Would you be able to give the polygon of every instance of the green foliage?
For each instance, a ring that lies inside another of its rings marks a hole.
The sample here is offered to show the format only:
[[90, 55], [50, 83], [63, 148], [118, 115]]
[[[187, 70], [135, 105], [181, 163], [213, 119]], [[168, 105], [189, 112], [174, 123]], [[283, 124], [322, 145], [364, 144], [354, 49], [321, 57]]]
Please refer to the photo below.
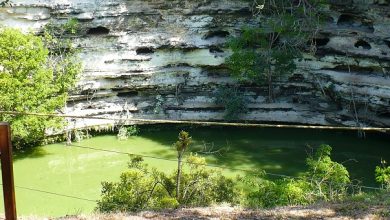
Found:
[[179, 206], [206, 206], [216, 202], [228, 201], [234, 198], [233, 191], [234, 180], [224, 177], [218, 172], [205, 168], [206, 163], [204, 159], [193, 155], [187, 159], [189, 172], [183, 172], [182, 185], [182, 196], [179, 202], [175, 196], [175, 182], [176, 172], [169, 175], [149, 168], [144, 164], [142, 157], [132, 157], [131, 161], [129, 164], [129, 170], [121, 174], [120, 182], [102, 182], [102, 198], [98, 203], [97, 210], [101, 212], [132, 212], [142, 210], [155, 210], [171, 208], [176, 208]]
[[178, 166], [176, 176], [176, 198], [179, 202], [182, 198], [182, 195], [180, 190], [181, 186], [182, 172], [182, 160], [184, 156], [184, 155], [192, 142], [192, 138], [190, 137], [188, 132], [182, 131], [179, 134], [178, 139], [179, 140], [174, 143], [174, 147], [176, 148], [178, 161]]
[[382, 188], [386, 189], [390, 189], [390, 166], [386, 166], [386, 162], [385, 160], [381, 160], [381, 166], [376, 166], [375, 171], [375, 180], [379, 183], [381, 184]]
[[142, 158], [134, 157], [129, 164], [129, 170], [121, 174], [119, 183], [103, 182], [102, 185], [102, 199], [98, 203], [97, 209], [101, 212], [110, 212], [115, 211], [128, 212], [132, 212], [145, 209], [173, 208], [177, 206], [177, 201], [171, 199], [168, 191], [163, 187], [165, 175], [159, 172], [154, 169], [150, 169], [142, 163]]
[[264, 173], [257, 176], [248, 176], [239, 180], [244, 183], [243, 201], [241, 201], [245, 206], [254, 207], [269, 207], [285, 205], [303, 205], [310, 204], [316, 201], [324, 200], [327, 201], [340, 199], [347, 195], [347, 186], [350, 182], [348, 172], [342, 164], [332, 161], [330, 157], [331, 147], [327, 145], [321, 145], [314, 155], [310, 156], [307, 160], [308, 170], [304, 177], [298, 178], [296, 179], [288, 178], [271, 181], [264, 178]]
[[155, 99], [155, 104], [153, 109], [153, 113], [156, 114], [161, 114], [159, 113], [163, 112], [164, 108], [164, 101], [165, 101], [164, 99], [161, 95], [157, 95]]
[[89, 133], [88, 130], [79, 130], [77, 129], [73, 131], [74, 135], [74, 139], [76, 142], [80, 142], [85, 139], [88, 139], [92, 137]]
[[213, 203], [231, 202], [235, 196], [234, 191], [234, 186], [235, 184], [233, 180], [223, 176], [220, 171], [212, 170], [206, 168], [206, 163], [205, 158], [199, 157], [195, 155], [190, 155], [186, 160], [187, 170], [189, 171], [183, 172], [180, 183], [180, 193], [179, 204], [186, 206], [207, 206]]
[[178, 142], [177, 140], [174, 145], [177, 151], [180, 152], [186, 151], [191, 143], [192, 143], [192, 139], [189, 135], [189, 133], [185, 131], [181, 131], [179, 134], [178, 138]]
[[245, 189], [247, 192], [244, 193], [244, 200], [243, 204], [244, 206], [260, 208], [261, 207], [269, 207], [291, 205], [305, 205], [313, 202], [311, 195], [310, 197], [311, 188], [310, 184], [304, 180], [287, 178], [273, 181], [268, 180], [263, 177], [255, 177], [247, 177], [245, 182], [247, 187]]
[[[240, 204], [244, 206], [253, 208], [292, 205], [304, 205], [311, 204], [317, 201], [325, 201], [341, 199], [347, 195], [347, 185], [350, 181], [348, 173], [344, 166], [330, 159], [331, 146], [321, 145], [314, 155], [309, 156], [307, 160], [308, 169], [305, 175], [299, 178], [288, 178], [273, 180], [267, 179], [265, 172], [258, 171], [243, 178], [239, 177], [235, 180], [223, 176], [220, 171], [207, 168], [206, 158], [191, 154], [186, 158], [179, 183], [177, 179], [177, 173], [166, 174], [147, 167], [141, 157], [132, 157], [128, 170], [122, 174], [119, 183], [103, 183], [102, 196], [97, 208], [100, 212], [130, 211], [151, 210], [170, 208], [175, 208], [181, 206], [191, 207], [202, 206], [218, 203]], [[190, 136], [182, 134], [184, 141]], [[177, 184], [181, 185], [177, 189]]]
[[64, 31], [70, 34], [77, 34], [79, 30], [79, 25], [80, 27], [78, 20], [76, 18], [72, 18], [68, 20], [63, 26]]
[[340, 198], [346, 194], [347, 184], [350, 184], [349, 174], [347, 170], [343, 165], [338, 163], [331, 160], [330, 156], [332, 148], [328, 145], [321, 145], [314, 155], [311, 156], [307, 159], [308, 171], [306, 175], [308, 179], [312, 185], [314, 190], [315, 196], [321, 198], [325, 200], [334, 200]]
[[80, 25], [77, 19], [75, 18], [70, 18], [63, 24], [48, 23], [45, 27], [45, 32], [46, 32], [53, 36], [61, 38], [65, 35], [74, 35], [78, 33], [80, 28]]
[[247, 102], [245, 98], [244, 93], [240, 91], [236, 87], [232, 88], [224, 87], [220, 87], [216, 94], [216, 104], [221, 105], [223, 105], [225, 109], [225, 113], [224, 118], [228, 120], [230, 120], [237, 119], [240, 114], [247, 112]]
[[[47, 41], [32, 34], [24, 34], [15, 29], [4, 28], [0, 30], [0, 85], [0, 109], [4, 111], [51, 113], [63, 107], [67, 98], [67, 92], [75, 83], [77, 74], [80, 72], [80, 63], [72, 56], [64, 56], [64, 59], [54, 59], [47, 47]], [[17, 115], [15, 116], [0, 114], [0, 120], [10, 122], [12, 129], [14, 146], [20, 148], [24, 146], [37, 144], [44, 136], [46, 127], [57, 128], [63, 125], [62, 121], [58, 118], [40, 117], [29, 115]]]
[[306, 43], [315, 30], [319, 19], [319, 12], [316, 8], [320, 6], [321, 1], [305, 1], [297, 4], [289, 0], [280, 0], [276, 1], [266, 1], [264, 5], [258, 5], [256, 15], [260, 21], [260, 27], [248, 27], [243, 29], [241, 36], [230, 40], [229, 45], [234, 53], [227, 59], [227, 63], [231, 70], [231, 74], [236, 78], [244, 82], [268, 85], [268, 98], [271, 103], [274, 99], [273, 84], [276, 78], [293, 73], [296, 68], [294, 60], [301, 57], [301, 53], [305, 48]]
[[131, 125], [133, 126], [126, 126], [128, 127], [123, 126], [119, 128], [118, 132], [117, 137], [119, 140], [126, 140], [131, 136], [136, 136], [139, 132], [139, 130], [137, 126], [135, 125]]

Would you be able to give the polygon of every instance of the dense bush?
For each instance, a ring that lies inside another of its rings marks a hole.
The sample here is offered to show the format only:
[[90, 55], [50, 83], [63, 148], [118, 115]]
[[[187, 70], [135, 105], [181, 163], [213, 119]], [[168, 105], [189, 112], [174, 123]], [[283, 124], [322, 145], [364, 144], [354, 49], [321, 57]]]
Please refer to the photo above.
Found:
[[204, 168], [206, 164], [204, 158], [191, 155], [186, 159], [187, 165], [183, 171], [181, 181], [181, 196], [178, 202], [176, 198], [176, 172], [168, 175], [153, 168], [149, 168], [143, 163], [143, 159], [139, 157], [133, 157], [129, 165], [129, 170], [121, 174], [120, 181], [116, 183], [110, 182], [102, 182], [102, 197], [98, 204], [97, 210], [101, 212], [113, 212], [117, 211], [126, 212], [132, 212], [146, 209], [153, 210], [171, 208], [175, 208], [179, 206], [207, 206], [213, 203], [216, 203], [233, 200], [234, 196], [234, 181], [223, 176], [217, 171]]
[[136, 211], [144, 209], [149, 209], [172, 208], [176, 207], [178, 203], [170, 194], [173, 189], [170, 185], [170, 181], [166, 175], [153, 169], [149, 169], [143, 162], [142, 158], [134, 156], [129, 164], [129, 170], [121, 174], [119, 183], [103, 182], [102, 185], [102, 198], [98, 203], [98, 210], [101, 212], [106, 212], [119, 211], [123, 212]]
[[224, 118], [229, 120], [236, 119], [240, 116], [238, 115], [245, 113], [247, 110], [247, 101], [245, 97], [243, 92], [239, 91], [237, 87], [230, 88], [226, 87], [222, 87], [217, 90], [216, 97], [216, 104], [224, 106], [225, 110]]
[[307, 160], [308, 169], [304, 176], [296, 179], [288, 178], [272, 181], [265, 179], [263, 175], [257, 176], [249, 176], [241, 179], [245, 186], [243, 194], [244, 194], [243, 203], [245, 206], [256, 207], [268, 207], [284, 205], [305, 205], [322, 200], [327, 201], [341, 199], [347, 195], [348, 184], [350, 183], [349, 175], [347, 170], [342, 164], [332, 161], [330, 157], [331, 147], [327, 145], [321, 145], [314, 155], [309, 156]]

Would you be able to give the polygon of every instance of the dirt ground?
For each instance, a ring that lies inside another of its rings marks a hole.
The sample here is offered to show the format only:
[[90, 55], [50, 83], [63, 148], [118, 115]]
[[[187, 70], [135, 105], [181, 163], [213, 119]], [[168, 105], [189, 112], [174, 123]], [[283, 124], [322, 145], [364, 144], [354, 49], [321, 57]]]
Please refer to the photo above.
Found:
[[226, 206], [220, 206], [201, 208], [185, 208], [174, 210], [169, 210], [157, 212], [143, 212], [132, 214], [115, 214], [83, 216], [68, 216], [59, 219], [64, 220], [88, 220], [92, 219], [101, 220], [112, 220], [127, 219], [142, 220], [146, 219], [161, 220], [169, 219], [194, 220], [215, 220], [219, 219], [223, 220], [238, 219], [236, 220], [253, 219], [325, 219], [345, 220], [350, 219], [390, 219], [390, 207], [381, 205], [375, 206], [367, 206], [363, 203], [349, 204], [319, 204], [307, 207], [281, 207], [270, 209], [251, 210]]

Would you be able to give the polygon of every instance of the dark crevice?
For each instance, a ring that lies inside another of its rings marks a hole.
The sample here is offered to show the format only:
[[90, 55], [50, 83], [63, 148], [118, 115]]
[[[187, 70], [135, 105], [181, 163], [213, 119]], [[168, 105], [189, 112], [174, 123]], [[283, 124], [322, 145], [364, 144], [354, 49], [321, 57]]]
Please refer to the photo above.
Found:
[[352, 28], [352, 29], [370, 33], [373, 33], [374, 31], [373, 25], [372, 22], [366, 22], [368, 21], [362, 22], [360, 18], [354, 17], [353, 15], [347, 14], [342, 14], [338, 19], [337, 24], [339, 27], [346, 28]]
[[315, 45], [319, 47], [324, 46], [328, 45], [326, 44], [331, 40], [328, 38], [314, 38], [313, 41]]
[[193, 67], [189, 64], [187, 63], [177, 63], [173, 64], [169, 64], [163, 67], [165, 68], [180, 67]]
[[218, 47], [212, 46], [214, 47], [210, 47], [209, 50], [210, 53], [223, 53], [224, 51]]
[[390, 40], [384, 40], [384, 42], [387, 46], [388, 47], [390, 48]]
[[154, 49], [153, 48], [145, 47], [141, 47], [136, 49], [136, 53], [137, 55], [152, 54], [154, 53]]
[[349, 72], [349, 71], [353, 72], [362, 73], [371, 73], [376, 72], [381, 70], [371, 67], [364, 67], [353, 65], [338, 65], [333, 68], [324, 68], [324, 69], [336, 71]]
[[390, 111], [383, 111], [382, 113], [378, 113], [378, 116], [388, 118], [390, 118]]
[[229, 36], [231, 34], [227, 31], [220, 30], [218, 31], [211, 31], [207, 33], [204, 37], [204, 39], [209, 39], [214, 37], [225, 38]]
[[87, 32], [88, 35], [104, 35], [109, 34], [110, 30], [107, 28], [100, 26], [94, 28], [90, 28]]
[[370, 44], [367, 42], [363, 40], [359, 40], [353, 45], [357, 48], [362, 48], [366, 50], [370, 50], [372, 48]]
[[134, 96], [138, 96], [139, 92], [138, 94], [138, 91], [127, 91], [123, 92], [118, 92], [117, 95], [119, 97], [125, 97]]
[[343, 14], [338, 18], [337, 25], [342, 26], [351, 26], [355, 24], [355, 20], [354, 17], [348, 14]]

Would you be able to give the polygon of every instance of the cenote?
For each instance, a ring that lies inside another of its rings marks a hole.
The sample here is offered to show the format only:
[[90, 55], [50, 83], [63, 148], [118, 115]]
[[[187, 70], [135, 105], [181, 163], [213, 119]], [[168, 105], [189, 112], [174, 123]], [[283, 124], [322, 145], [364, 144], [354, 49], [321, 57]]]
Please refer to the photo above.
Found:
[[[125, 141], [119, 141], [114, 134], [100, 135], [74, 144], [82, 147], [67, 146], [63, 143], [53, 144], [35, 148], [29, 152], [17, 153], [14, 158], [14, 165], [17, 206], [19, 215], [51, 216], [61, 216], [92, 212], [100, 195], [101, 182], [118, 180], [120, 173], [126, 169], [129, 159], [128, 155], [116, 152], [124, 152], [151, 156], [144, 159], [149, 165], [165, 171], [173, 171], [176, 165], [174, 161], [151, 158], [156, 157], [170, 159], [176, 158], [172, 145], [176, 140], [179, 130], [184, 129], [189, 131], [194, 141], [192, 147], [193, 151], [202, 154], [206, 153], [208, 163], [230, 168], [250, 170], [263, 169], [271, 173], [296, 176], [305, 171], [305, 159], [310, 152], [321, 144], [328, 144], [333, 147], [332, 158], [338, 162], [342, 162], [348, 169], [352, 179], [361, 181], [364, 185], [375, 186], [374, 175], [375, 166], [379, 164], [381, 159], [390, 160], [390, 135], [381, 133], [366, 133], [366, 138], [359, 138], [356, 132], [294, 129], [203, 127], [190, 127], [182, 128], [174, 126], [150, 126], [141, 126], [140, 134]], [[244, 171], [223, 170], [226, 175], [245, 175]], [[95, 150], [90, 148], [96, 148], [105, 150]], [[209, 151], [216, 152], [209, 155]]]

